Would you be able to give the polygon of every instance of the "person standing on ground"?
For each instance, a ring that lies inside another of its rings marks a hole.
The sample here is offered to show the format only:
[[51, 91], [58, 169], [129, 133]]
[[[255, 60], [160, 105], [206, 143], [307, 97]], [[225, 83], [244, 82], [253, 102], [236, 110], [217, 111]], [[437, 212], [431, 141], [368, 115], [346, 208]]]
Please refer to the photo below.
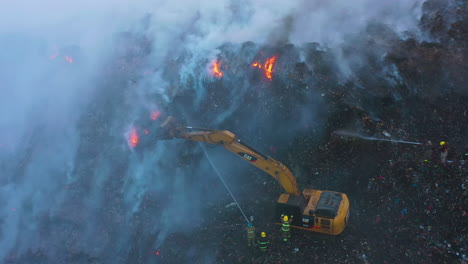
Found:
[[255, 243], [255, 228], [251, 222], [248, 222], [248, 226], [246, 227], [247, 235], [248, 246], [253, 246]]
[[285, 242], [289, 239], [290, 235], [290, 225], [293, 219], [293, 217], [291, 214], [291, 218], [288, 218], [288, 216], [283, 214], [281, 216], [282, 227], [281, 228], [283, 240]]
[[428, 164], [432, 162], [436, 162], [437, 158], [438, 159], [436, 155], [436, 149], [433, 145], [431, 141], [426, 141], [428, 142], [424, 144], [425, 151], [423, 155], [423, 162]]
[[265, 232], [261, 232], [261, 236], [258, 240], [258, 245], [260, 249], [260, 251], [264, 252], [268, 250], [269, 240]]
[[446, 142], [445, 141], [441, 141], [440, 144], [440, 160], [443, 165], [447, 164], [446, 163], [446, 159], [448, 154], [448, 146]]

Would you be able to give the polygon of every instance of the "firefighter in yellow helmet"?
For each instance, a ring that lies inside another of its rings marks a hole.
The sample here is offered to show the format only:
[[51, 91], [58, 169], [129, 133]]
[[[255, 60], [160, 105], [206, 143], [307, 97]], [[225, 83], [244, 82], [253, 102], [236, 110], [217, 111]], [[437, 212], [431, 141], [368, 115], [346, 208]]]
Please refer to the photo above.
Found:
[[281, 217], [282, 226], [281, 229], [283, 240], [284, 241], [286, 242], [289, 239], [290, 235], [290, 225], [293, 219], [293, 217], [291, 214], [290, 218], [286, 215], [282, 214]]
[[448, 154], [448, 146], [446, 142], [445, 141], [441, 141], [440, 144], [440, 160], [443, 165], [447, 164], [446, 163], [446, 159]]
[[264, 252], [268, 250], [269, 240], [265, 232], [261, 232], [261, 236], [257, 241], [258, 245], [260, 249], [260, 251]]

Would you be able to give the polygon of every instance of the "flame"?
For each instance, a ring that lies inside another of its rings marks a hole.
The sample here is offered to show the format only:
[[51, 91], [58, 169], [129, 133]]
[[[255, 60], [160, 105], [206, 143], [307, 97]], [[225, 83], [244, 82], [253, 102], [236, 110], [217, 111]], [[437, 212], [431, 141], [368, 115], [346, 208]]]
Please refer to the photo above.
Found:
[[69, 63], [73, 63], [73, 58], [69, 56], [65, 56], [65, 60]]
[[137, 131], [135, 127], [133, 127], [128, 135], [128, 136], [127, 140], [129, 145], [133, 148], [134, 148], [138, 145], [139, 141], [139, 137]]
[[221, 78], [223, 76], [223, 72], [221, 72], [220, 68], [220, 64], [218, 60], [216, 60], [212, 63], [211, 68], [211, 72], [213, 76], [217, 78]]
[[49, 57], [50, 60], [54, 60], [59, 54], [60, 53], [56, 52], [52, 55], [50, 56]]
[[272, 80], [272, 76], [274, 65], [276, 61], [276, 56], [273, 57], [268, 59], [267, 60], [265, 63], [265, 73], [268, 79]]
[[256, 67], [264, 70], [265, 74], [266, 77], [270, 80], [272, 80], [272, 74], [274, 71], [274, 67], [277, 57], [278, 56], [274, 56], [272, 57], [267, 59], [263, 65], [258, 62], [256, 62], [252, 63], [252, 67]]
[[157, 120], [161, 114], [160, 111], [153, 111], [152, 113], [151, 111], [150, 118], [153, 120]]
[[144, 134], [147, 135], [149, 134], [149, 130], [148, 129], [144, 129]]

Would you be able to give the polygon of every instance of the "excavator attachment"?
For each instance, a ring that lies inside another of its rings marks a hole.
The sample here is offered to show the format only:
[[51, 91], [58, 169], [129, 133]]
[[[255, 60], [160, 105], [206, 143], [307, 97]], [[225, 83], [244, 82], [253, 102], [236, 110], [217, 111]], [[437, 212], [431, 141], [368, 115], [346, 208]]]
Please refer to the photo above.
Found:
[[186, 128], [180, 124], [173, 116], [168, 116], [163, 122], [158, 130], [157, 135], [157, 139], [163, 140], [167, 140], [175, 138]]

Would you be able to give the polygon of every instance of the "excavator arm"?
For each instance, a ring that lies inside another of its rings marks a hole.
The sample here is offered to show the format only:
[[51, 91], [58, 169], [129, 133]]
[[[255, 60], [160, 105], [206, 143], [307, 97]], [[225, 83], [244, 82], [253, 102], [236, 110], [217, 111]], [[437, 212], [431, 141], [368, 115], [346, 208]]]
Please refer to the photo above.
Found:
[[219, 144], [224, 146], [228, 150], [239, 156], [267, 173], [277, 180], [288, 194], [297, 195], [301, 195], [294, 176], [286, 166], [280, 162], [268, 156], [266, 156], [260, 153], [239, 140], [236, 135], [226, 130], [216, 130], [179, 126], [171, 116], [162, 125], [166, 132], [164, 139], [179, 138], [196, 141], [214, 144]]

